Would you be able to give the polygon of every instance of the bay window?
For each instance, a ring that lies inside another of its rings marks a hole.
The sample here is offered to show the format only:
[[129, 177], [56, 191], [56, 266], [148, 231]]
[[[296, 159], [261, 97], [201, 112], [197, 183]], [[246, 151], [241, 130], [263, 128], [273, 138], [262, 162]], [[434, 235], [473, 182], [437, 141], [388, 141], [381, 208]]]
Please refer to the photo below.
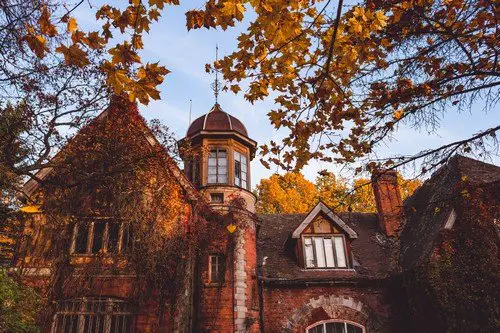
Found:
[[226, 149], [211, 149], [209, 154], [208, 165], [208, 175], [207, 184], [226, 184], [228, 181], [227, 157], [227, 153]]
[[306, 268], [348, 268], [347, 252], [345, 246], [345, 241], [343, 235], [332, 235], [310, 236], [303, 236], [304, 258]]

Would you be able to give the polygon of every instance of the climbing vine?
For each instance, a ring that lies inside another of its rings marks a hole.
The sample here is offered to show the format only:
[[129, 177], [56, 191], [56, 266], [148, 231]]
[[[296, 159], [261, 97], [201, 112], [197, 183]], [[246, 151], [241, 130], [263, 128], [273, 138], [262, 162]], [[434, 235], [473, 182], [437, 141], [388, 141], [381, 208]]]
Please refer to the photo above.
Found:
[[[184, 179], [171, 156], [169, 149], [156, 140], [133, 104], [119, 97], [115, 97], [106, 112], [80, 131], [76, 137], [53, 159], [53, 171], [43, 182], [34, 202], [39, 204], [44, 218], [34, 215], [31, 220], [32, 231], [25, 233], [23, 252], [23, 264], [30, 267], [50, 264], [51, 272], [49, 286], [45, 293], [48, 305], [41, 317], [41, 325], [48, 325], [51, 321], [58, 301], [65, 298], [83, 296], [97, 287], [102, 288], [102, 282], [99, 276], [133, 272], [135, 277], [131, 283], [131, 300], [137, 310], [151, 298], [157, 299], [157, 326], [163, 326], [166, 317], [171, 324], [182, 307], [177, 305], [185, 289], [190, 287], [186, 283], [193, 272], [194, 258], [205, 249], [214, 235], [227, 234], [226, 225], [230, 223], [223, 215], [209, 208], [205, 200], [190, 188], [190, 184]], [[97, 252], [90, 255], [76, 256], [71, 254], [75, 241], [75, 231], [81, 224], [96, 219], [107, 220], [120, 223], [127, 241], [118, 255], [110, 255], [112, 251], [104, 246]], [[39, 231], [33, 231], [37, 224], [42, 225]]]
[[457, 214], [457, 218], [451, 229], [442, 230], [428, 261], [406, 274], [405, 281], [414, 323], [416, 331], [435, 332], [490, 332], [497, 331], [500, 324], [499, 306], [500, 292], [500, 282], [498, 278], [500, 271], [500, 264], [498, 255], [499, 245], [500, 191], [500, 182], [492, 183], [478, 187], [465, 181], [460, 184], [457, 192], [461, 195], [452, 202]]

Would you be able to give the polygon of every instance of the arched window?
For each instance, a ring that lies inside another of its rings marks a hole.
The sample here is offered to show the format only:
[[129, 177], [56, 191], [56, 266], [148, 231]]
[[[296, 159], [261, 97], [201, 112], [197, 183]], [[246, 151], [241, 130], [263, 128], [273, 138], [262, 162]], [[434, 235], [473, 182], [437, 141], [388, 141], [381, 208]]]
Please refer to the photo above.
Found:
[[59, 302], [56, 313], [52, 330], [53, 333], [88, 333], [92, 332], [109, 333], [128, 333], [132, 332], [132, 314], [129, 304], [119, 299], [99, 297], [83, 297]]
[[324, 321], [322, 322], [316, 323], [307, 329], [307, 333], [365, 333], [364, 328], [360, 325], [355, 323], [344, 321]]

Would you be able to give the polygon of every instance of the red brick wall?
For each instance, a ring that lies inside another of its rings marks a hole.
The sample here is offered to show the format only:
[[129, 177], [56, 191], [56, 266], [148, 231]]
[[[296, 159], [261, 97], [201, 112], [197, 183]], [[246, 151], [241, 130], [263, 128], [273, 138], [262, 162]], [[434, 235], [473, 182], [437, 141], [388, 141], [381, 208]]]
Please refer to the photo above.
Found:
[[397, 332], [390, 320], [391, 312], [390, 303], [384, 290], [377, 288], [358, 288], [354, 287], [314, 286], [295, 287], [291, 286], [275, 286], [265, 285], [263, 293], [264, 305], [264, 320], [266, 333], [279, 332], [305, 332], [307, 327], [318, 321], [332, 319], [351, 321], [363, 325], [368, 333], [378, 332]]
[[[235, 323], [235, 317], [237, 309], [235, 309], [235, 298], [236, 282], [235, 278], [236, 260], [235, 252], [237, 247], [238, 237], [239, 232], [243, 233], [244, 242], [243, 246], [245, 254], [244, 266], [245, 276], [244, 280], [245, 288], [246, 323], [248, 328], [248, 332], [259, 332], [259, 307], [258, 294], [257, 290], [253, 290], [257, 285], [256, 264], [257, 260], [255, 226], [239, 222], [237, 232], [230, 234], [224, 231], [222, 235], [212, 241], [208, 248], [208, 252], [200, 258], [200, 266], [199, 273], [201, 280], [201, 288], [197, 301], [195, 296], [195, 301], [198, 307], [200, 324], [200, 330], [206, 332], [233, 332], [236, 330]], [[224, 282], [219, 285], [209, 284], [208, 269], [208, 254], [214, 254], [219, 253], [225, 255], [226, 261], [226, 266]]]

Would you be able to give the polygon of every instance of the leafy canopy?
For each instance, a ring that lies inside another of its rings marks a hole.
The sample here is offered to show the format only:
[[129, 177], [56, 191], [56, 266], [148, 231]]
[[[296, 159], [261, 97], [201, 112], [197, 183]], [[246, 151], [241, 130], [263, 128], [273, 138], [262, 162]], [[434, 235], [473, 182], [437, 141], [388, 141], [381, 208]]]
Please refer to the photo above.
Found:
[[[257, 207], [257, 212], [268, 214], [291, 213], [304, 213], [309, 211], [321, 200], [334, 210], [339, 211], [346, 211], [350, 210], [358, 212], [376, 212], [376, 206], [370, 179], [359, 178], [354, 180], [352, 184], [342, 178], [338, 178], [332, 173], [323, 171], [317, 178], [315, 183], [309, 182], [301, 173], [290, 172], [283, 175], [275, 174], [267, 179], [262, 179], [256, 189], [256, 194], [258, 198]], [[399, 174], [399, 186], [401, 194], [403, 200], [412, 194], [422, 183], [416, 179], [406, 179]]]

